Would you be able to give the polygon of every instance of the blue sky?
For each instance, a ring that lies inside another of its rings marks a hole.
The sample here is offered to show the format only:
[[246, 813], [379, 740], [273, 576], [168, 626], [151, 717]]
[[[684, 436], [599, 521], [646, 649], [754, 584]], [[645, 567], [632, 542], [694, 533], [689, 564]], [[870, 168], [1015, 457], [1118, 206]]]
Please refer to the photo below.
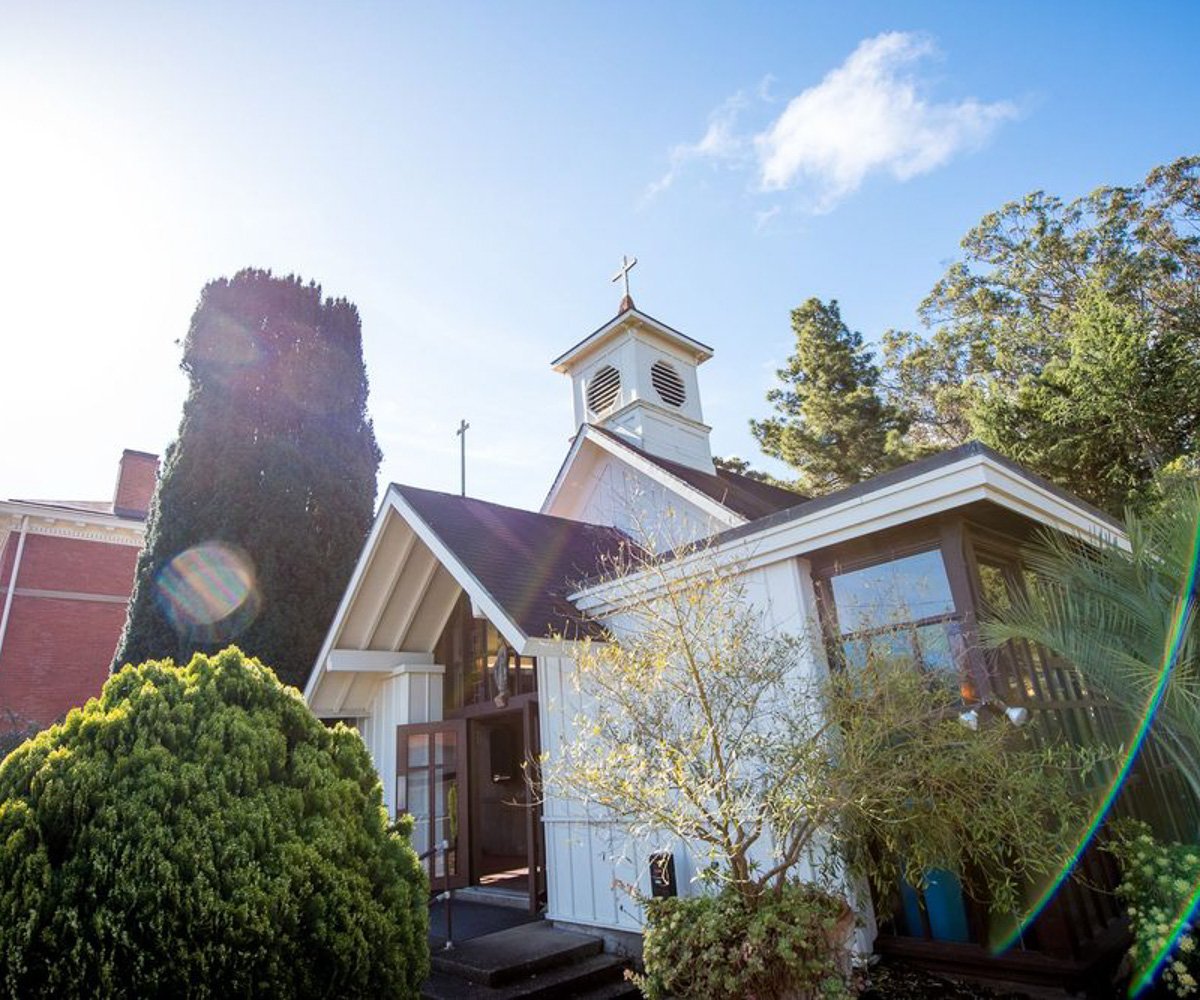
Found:
[[1104, 183], [1135, 183], [1154, 165], [1200, 150], [1200, 5], [1091, 3], [1083, 4], [530, 4], [332, 5], [0, 4], [0, 281], [6, 306], [0, 341], [0, 497], [105, 498], [122, 448], [160, 451], [175, 434], [185, 391], [178, 346], [204, 281], [251, 265], [298, 273], [359, 304], [374, 420], [385, 456], [380, 478], [453, 491], [458, 487], [457, 421], [468, 419], [468, 492], [521, 507], [539, 504], [573, 433], [569, 386], [548, 361], [613, 315], [620, 295], [608, 281], [623, 253], [640, 258], [631, 280], [637, 306], [717, 350], [700, 372], [703, 402], [716, 453], [757, 457], [746, 422], [767, 412], [763, 395], [790, 349], [789, 310], [811, 295], [840, 300], [845, 320], [872, 340], [888, 328], [916, 325], [915, 308], [954, 255], [960, 237], [986, 212], [1037, 187], [1071, 197]]

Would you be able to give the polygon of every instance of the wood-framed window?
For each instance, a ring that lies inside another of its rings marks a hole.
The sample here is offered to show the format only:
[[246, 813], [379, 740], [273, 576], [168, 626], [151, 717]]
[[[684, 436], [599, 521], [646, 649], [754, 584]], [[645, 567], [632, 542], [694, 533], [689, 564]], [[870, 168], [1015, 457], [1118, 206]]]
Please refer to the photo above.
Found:
[[[446, 667], [443, 683], [443, 714], [448, 718], [474, 706], [491, 706], [498, 692], [495, 663], [503, 639], [491, 621], [473, 616], [470, 598], [464, 592], [455, 607], [434, 649], [435, 660]], [[536, 657], [521, 656], [510, 649], [507, 672], [507, 690], [511, 699], [537, 695]]]

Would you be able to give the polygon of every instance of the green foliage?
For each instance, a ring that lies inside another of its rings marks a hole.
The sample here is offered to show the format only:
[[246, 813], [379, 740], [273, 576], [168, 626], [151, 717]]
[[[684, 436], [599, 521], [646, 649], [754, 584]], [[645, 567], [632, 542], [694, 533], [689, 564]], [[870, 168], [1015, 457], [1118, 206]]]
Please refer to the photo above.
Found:
[[1200, 529], [1200, 486], [1194, 481], [1177, 486], [1166, 500], [1146, 514], [1129, 513], [1124, 524], [1129, 550], [1111, 540], [1082, 545], [1049, 530], [1024, 557], [1035, 578], [1023, 597], [1003, 609], [995, 609], [982, 629], [984, 639], [995, 646], [1016, 639], [1038, 644], [1072, 664], [1088, 686], [1126, 709], [1131, 720], [1139, 719], [1157, 683], [1178, 624], [1184, 636], [1152, 732], [1200, 797], [1200, 637], [1197, 633], [1195, 601], [1180, 616], [1191, 585], [1197, 534]]
[[714, 455], [713, 462], [717, 469], [743, 476], [753, 480], [775, 486], [782, 489], [797, 491], [797, 502], [804, 498], [795, 483], [779, 479], [771, 474], [752, 468], [749, 462], [737, 456], [722, 457]]
[[1056, 872], [1082, 814], [1071, 788], [1092, 758], [1051, 746], [1041, 748], [1006, 724], [989, 719], [974, 733], [957, 722], [962, 702], [956, 685], [938, 684], [908, 661], [872, 658], [865, 667], [823, 676], [804, 640], [775, 630], [747, 605], [739, 566], [721, 566], [713, 553], [698, 551], [676, 564], [642, 560], [614, 581], [614, 642], [586, 644], [576, 663], [580, 702], [572, 734], [548, 759], [543, 771], [547, 787], [617, 821], [619, 828], [656, 850], [686, 842], [700, 869], [737, 892], [750, 908], [795, 877], [802, 860], [815, 863], [833, 891], [844, 891], [844, 865], [890, 892], [901, 873], [918, 885], [930, 868], [950, 869], [997, 908], [1011, 912], [1026, 878]]
[[1152, 495], [1151, 483], [1173, 460], [1194, 450], [1200, 418], [1200, 342], [1194, 330], [1184, 331], [1172, 325], [1157, 331], [1146, 327], [1147, 317], [1133, 306], [1121, 303], [1104, 290], [1084, 289], [1062, 323], [1054, 353], [1036, 373], [1021, 374], [1009, 391], [981, 393], [970, 419], [979, 439], [1056, 481], [1070, 484], [1073, 491], [1111, 510], [1139, 504]]
[[799, 472], [798, 489], [809, 494], [825, 493], [854, 483], [902, 463], [905, 456], [898, 453], [898, 443], [907, 426], [899, 411], [882, 400], [879, 390], [880, 374], [859, 333], [850, 331], [841, 318], [836, 300], [826, 304], [813, 297], [790, 314], [797, 345], [786, 367], [777, 372], [782, 385], [769, 391], [766, 399], [774, 405], [776, 415], [761, 421], [751, 421], [751, 430], [765, 454], [783, 460]]
[[16, 750], [0, 766], [0, 991], [11, 997], [415, 996], [428, 967], [425, 877], [404, 832], [388, 827], [377, 777], [358, 734], [345, 728], [327, 729], [267, 668], [231, 647], [213, 658], [198, 655], [183, 669], [162, 661], [124, 669], [109, 680], [100, 696]]
[[962, 240], [962, 259], [952, 264], [922, 305], [922, 316], [932, 335], [892, 332], [884, 338], [886, 398], [907, 417], [909, 448], [946, 447], [977, 436], [1102, 507], [1118, 512], [1127, 504], [1144, 502], [1154, 477], [1174, 460], [1200, 451], [1200, 157], [1187, 157], [1156, 169], [1134, 187], [1103, 187], [1070, 203], [1038, 191], [985, 216]]
[[[195, 651], [215, 651], [233, 639], [274, 667], [287, 684], [304, 684], [371, 523], [380, 453], [366, 411], [367, 389], [357, 309], [345, 299], [322, 299], [320, 286], [247, 269], [232, 278], [213, 281], [204, 288], [183, 347], [182, 367], [191, 382], [177, 440], [168, 448], [148, 523], [146, 547], [140, 556], [128, 620], [113, 666], [165, 656], [184, 662]], [[200, 554], [190, 562], [173, 563], [182, 553]]]
[[740, 895], [728, 889], [715, 895], [647, 900], [643, 949], [645, 974], [635, 980], [649, 1000], [723, 1000], [732, 996], [761, 1000], [786, 997], [803, 997], [822, 1000], [851, 996], [847, 983], [849, 933], [854, 923], [844, 901], [803, 884], [789, 883], [778, 893], [749, 908]]
[[929, 871], [943, 868], [956, 874], [966, 890], [989, 905], [995, 913], [1011, 914], [1021, 908], [1023, 890], [1039, 878], [1059, 872], [1064, 844], [1071, 844], [1085, 819], [1084, 805], [1075, 791], [1104, 755], [1103, 749], [1044, 744], [1029, 729], [1014, 730], [1003, 718], [987, 717], [976, 732], [966, 729], [957, 718], [963, 707], [956, 684], [936, 682], [906, 661], [871, 657], [866, 667], [834, 673], [824, 688], [823, 713], [837, 733], [835, 757], [828, 767], [825, 810], [833, 847], [851, 870], [869, 879], [882, 899], [893, 895], [901, 879], [922, 886]]
[[[1117, 891], [1125, 903], [1134, 940], [1129, 953], [1136, 976], [1149, 969], [1167, 943], [1167, 934], [1191, 903], [1191, 896], [1200, 882], [1200, 849], [1194, 845], [1164, 844], [1155, 840], [1144, 823], [1124, 823], [1118, 825], [1107, 848], [1121, 861], [1122, 879]], [[1173, 996], [1195, 996], [1200, 978], [1200, 954], [1194, 927], [1176, 942], [1163, 968], [1161, 980]]]

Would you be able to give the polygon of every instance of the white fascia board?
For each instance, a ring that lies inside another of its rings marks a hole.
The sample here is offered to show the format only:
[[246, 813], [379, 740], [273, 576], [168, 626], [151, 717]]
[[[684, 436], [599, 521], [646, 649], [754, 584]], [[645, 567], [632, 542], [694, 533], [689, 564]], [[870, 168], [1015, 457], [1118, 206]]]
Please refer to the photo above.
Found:
[[493, 598], [478, 579], [443, 542], [433, 530], [404, 499], [400, 492], [389, 493], [389, 500], [409, 525], [432, 552], [436, 558], [454, 578], [512, 647], [523, 654], [529, 639]]
[[371, 529], [360, 553], [353, 572], [337, 608], [303, 692], [304, 699], [307, 704], [312, 705], [318, 687], [327, 667], [327, 658], [334, 645], [373, 559], [378, 544], [393, 506], [390, 501], [395, 491], [390, 485], [382, 501]]
[[569, 365], [593, 351], [606, 339], [620, 328], [641, 325], [671, 343], [675, 344], [694, 356], [695, 360], [699, 363], [712, 357], [712, 350], [705, 345], [634, 308], [618, 314], [618, 315], [551, 362], [552, 370], [563, 373]]
[[1121, 529], [1097, 515], [1070, 502], [1059, 495], [997, 463], [988, 461], [984, 471], [989, 499], [1031, 519], [1092, 544], [1114, 544], [1127, 551], [1131, 550], [1129, 540]]
[[[520, 650], [520, 655], [525, 656], [544, 657], [551, 656], [556, 657], [573, 658], [577, 656], [577, 651], [585, 644], [580, 640], [555, 639], [541, 638], [530, 638]], [[593, 645], [597, 641], [593, 640]]]
[[547, 514], [567, 481], [568, 476], [585, 441], [593, 439], [586, 434], [589, 428], [587, 424], [582, 424], [576, 434], [547, 495], [540, 508], [540, 513]]
[[397, 672], [417, 672], [426, 673], [443, 671], [443, 667], [434, 667], [432, 654], [418, 652], [332, 649], [325, 660], [328, 672], [377, 673], [390, 675]]
[[31, 517], [30, 533], [38, 533], [34, 518], [68, 524], [74, 524], [130, 531], [145, 536], [145, 519], [123, 518], [113, 514], [76, 509], [69, 509], [23, 501], [0, 501], [0, 516], [6, 516], [18, 519], [25, 516]]
[[564, 485], [584, 441], [589, 441], [700, 509], [728, 528], [736, 527], [748, 523], [745, 519], [711, 498], [706, 494], [668, 472], [660, 466], [610, 437], [595, 430], [589, 424], [583, 424], [557, 478], [541, 508], [543, 514], [548, 511]]
[[[875, 533], [981, 501], [989, 501], [1038, 522], [1093, 543], [1109, 541], [1127, 547], [1127, 541], [1109, 521], [983, 455], [974, 455], [948, 466], [937, 468], [795, 519], [764, 527], [761, 531], [700, 549], [680, 559], [670, 570], [672, 577], [685, 578], [699, 568], [734, 566], [742, 572]], [[598, 615], [617, 610], [632, 595], [653, 595], [661, 569], [634, 574], [584, 589], [569, 597], [581, 610]]]

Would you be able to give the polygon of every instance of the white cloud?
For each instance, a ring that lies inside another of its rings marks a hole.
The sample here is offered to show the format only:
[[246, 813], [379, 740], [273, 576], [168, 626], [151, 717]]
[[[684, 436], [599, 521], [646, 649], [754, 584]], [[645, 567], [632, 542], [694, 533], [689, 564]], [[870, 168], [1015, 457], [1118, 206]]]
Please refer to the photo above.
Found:
[[672, 148], [669, 155], [670, 164], [666, 173], [656, 181], [650, 184], [645, 193], [645, 200], [650, 200], [669, 188], [685, 165], [693, 160], [708, 160], [716, 162], [734, 162], [746, 160], [750, 153], [751, 146], [748, 138], [736, 136], [735, 129], [738, 116], [747, 103], [743, 94], [739, 92], [722, 103], [710, 116], [708, 126], [702, 138], [696, 143], [678, 145]]
[[[741, 94], [716, 111], [701, 142], [674, 148], [669, 172], [650, 190], [652, 195], [668, 188], [686, 162], [703, 158], [754, 165], [758, 188], [769, 192], [798, 188], [812, 196], [812, 209], [825, 212], [859, 187], [870, 173], [885, 172], [902, 182], [943, 165], [957, 154], [980, 147], [1001, 123], [1016, 116], [1017, 108], [1008, 101], [985, 103], [972, 98], [931, 103], [916, 72], [917, 64], [937, 53], [931, 39], [915, 33], [890, 32], [862, 41], [852, 54], [820, 82], [789, 100], [782, 113], [758, 134], [742, 137], [734, 129], [736, 114], [747, 104]], [[769, 103], [770, 77], [759, 87], [759, 102]]]
[[782, 209], [780, 205], [775, 205], [767, 209], [755, 212], [755, 231], [759, 232], [769, 225], [774, 218], [779, 215]]

